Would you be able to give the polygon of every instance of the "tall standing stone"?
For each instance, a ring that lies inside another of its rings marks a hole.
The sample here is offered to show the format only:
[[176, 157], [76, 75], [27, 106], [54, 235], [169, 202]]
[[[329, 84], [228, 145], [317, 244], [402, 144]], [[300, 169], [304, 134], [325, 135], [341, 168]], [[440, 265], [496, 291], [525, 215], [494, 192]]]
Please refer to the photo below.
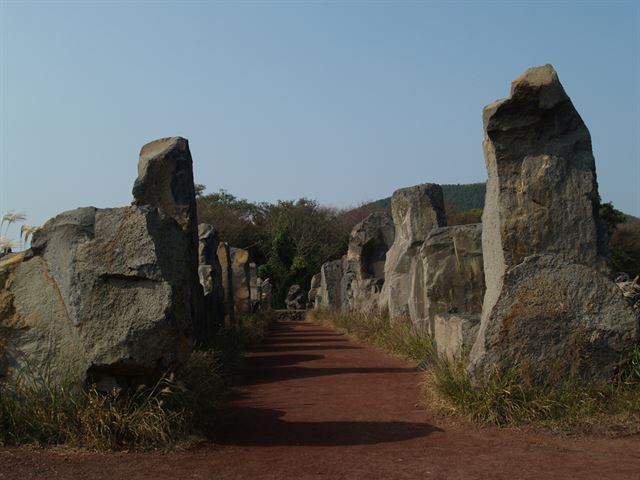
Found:
[[233, 284], [233, 274], [230, 247], [226, 242], [220, 242], [217, 251], [217, 256], [221, 267], [222, 277], [223, 299], [225, 323], [232, 326], [235, 322], [234, 293]]
[[316, 298], [316, 306], [323, 308], [331, 308], [340, 309], [342, 305], [341, 289], [342, 287], [341, 283], [343, 277], [342, 260], [336, 260], [324, 263], [321, 267], [320, 276], [320, 286]]
[[224, 291], [222, 281], [222, 268], [219, 261], [217, 253], [220, 242], [218, 233], [210, 224], [201, 224], [198, 226], [199, 240], [199, 278], [204, 291], [203, 314], [205, 320], [203, 336], [205, 341], [211, 340], [214, 334], [224, 323]]
[[606, 237], [598, 211], [598, 196], [595, 167], [589, 132], [560, 83], [553, 67], [547, 65], [528, 70], [512, 83], [510, 97], [487, 106], [484, 110], [484, 152], [488, 175], [482, 234], [486, 291], [479, 334], [471, 354], [471, 372], [482, 377], [492, 370], [521, 362], [561, 379], [573, 373], [592, 380], [604, 380], [610, 377], [638, 339], [638, 320], [603, 272], [606, 262]]
[[352, 267], [354, 275], [351, 285], [352, 297], [353, 298], [351, 308], [361, 311], [370, 311], [378, 307], [379, 296], [385, 281], [385, 267], [386, 255], [394, 240], [394, 225], [393, 220], [387, 212], [374, 212], [353, 227], [351, 232], [348, 249], [347, 260]]
[[159, 208], [178, 222], [183, 230], [191, 239], [197, 248], [197, 218], [195, 192], [192, 160], [187, 139], [180, 137], [170, 137], [153, 141], [143, 146], [141, 150], [138, 165], [138, 176], [133, 186], [134, 205], [149, 205]]
[[[191, 281], [195, 293], [199, 289], [198, 266], [198, 224], [192, 159], [187, 139], [180, 137], [169, 137], [153, 141], [143, 146], [140, 152], [138, 164], [138, 176], [134, 183], [132, 204], [138, 206], [147, 205], [157, 208], [177, 221], [189, 241], [191, 264], [193, 271]], [[192, 317], [194, 321], [194, 335], [197, 342], [203, 341], [201, 337], [206, 331], [206, 319], [202, 313], [204, 298], [201, 290], [200, 294], [194, 293], [192, 304]]]
[[233, 302], [236, 314], [242, 316], [251, 313], [250, 271], [249, 262], [249, 252], [244, 249], [232, 247], [230, 248], [233, 295]]
[[422, 184], [412, 187], [405, 188], [395, 191], [392, 197], [392, 215], [395, 228], [395, 239], [386, 255], [385, 272], [385, 281], [380, 298], [380, 307], [389, 309], [389, 315], [393, 318], [410, 315], [410, 302], [413, 282], [422, 282], [420, 276], [412, 272], [418, 259], [419, 250], [429, 232], [434, 228], [446, 225], [442, 188], [435, 184]]

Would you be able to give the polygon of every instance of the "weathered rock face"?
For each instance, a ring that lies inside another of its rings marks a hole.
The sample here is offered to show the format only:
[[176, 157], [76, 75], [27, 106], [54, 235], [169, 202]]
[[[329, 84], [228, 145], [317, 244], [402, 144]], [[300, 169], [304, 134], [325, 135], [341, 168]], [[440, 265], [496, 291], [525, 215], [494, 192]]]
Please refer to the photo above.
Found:
[[313, 276], [311, 280], [310, 285], [308, 296], [308, 303], [310, 309], [316, 306], [316, 298], [318, 297], [318, 293], [321, 287], [321, 274], [319, 273]]
[[510, 365], [517, 361], [526, 362], [560, 378], [573, 371], [593, 381], [607, 379], [638, 339], [638, 321], [609, 280], [599, 272], [605, 264], [606, 240], [598, 214], [598, 196], [594, 161], [589, 132], [563, 89], [553, 68], [548, 66], [530, 69], [512, 83], [510, 98], [493, 103], [484, 109], [484, 150], [488, 176], [482, 235], [486, 289], [479, 335], [471, 354], [471, 372], [482, 376], [495, 366]]
[[326, 263], [322, 265], [320, 273], [320, 286], [316, 298], [316, 306], [322, 308], [341, 308], [341, 285], [343, 273], [342, 268], [342, 260], [334, 260]]
[[287, 309], [298, 310], [305, 309], [307, 301], [307, 293], [302, 289], [300, 285], [294, 284], [289, 289], [286, 297], [285, 302]]
[[228, 326], [234, 324], [235, 320], [234, 298], [233, 279], [233, 274], [231, 256], [229, 245], [225, 242], [220, 242], [217, 251], [217, 256], [221, 267], [222, 277], [222, 286], [224, 293], [223, 295], [224, 301], [223, 300], [224, 309], [225, 322]]
[[436, 184], [423, 184], [398, 190], [392, 195], [392, 215], [395, 228], [395, 239], [386, 256], [386, 262], [384, 267], [385, 281], [379, 301], [381, 308], [388, 308], [391, 318], [410, 315], [409, 305], [412, 294], [412, 285], [418, 285], [421, 281], [417, 257], [421, 246], [429, 232], [435, 227], [446, 226], [442, 189]]
[[48, 221], [33, 237], [32, 256], [4, 274], [9, 316], [1, 319], [2, 336], [10, 343], [4, 363], [7, 367], [29, 377], [47, 376], [51, 382], [83, 381], [89, 376], [94, 379], [106, 376], [117, 378], [155, 375], [187, 359], [192, 343], [192, 285], [191, 244], [175, 220], [154, 208], [145, 206], [108, 209], [83, 208], [63, 213]]
[[467, 357], [476, 339], [480, 321], [480, 315], [472, 314], [444, 313], [434, 315], [432, 322], [433, 326], [433, 335], [438, 355], [453, 361], [460, 360]]
[[222, 281], [222, 270], [217, 253], [220, 242], [217, 231], [210, 225], [201, 223], [198, 227], [199, 239], [199, 264], [198, 271], [200, 280], [204, 293], [204, 299], [202, 313], [206, 319], [203, 325], [204, 329], [200, 336], [207, 341], [212, 339], [213, 335], [218, 329], [224, 325], [224, 291]]
[[356, 266], [353, 261], [349, 260], [347, 255], [344, 255], [340, 261], [340, 272], [338, 296], [337, 296], [340, 308], [344, 311], [351, 310], [354, 306], [354, 298], [353, 285], [356, 275]]
[[374, 212], [356, 225], [351, 231], [347, 256], [347, 260], [352, 267], [354, 277], [351, 284], [352, 308], [362, 311], [369, 311], [377, 307], [380, 293], [384, 284], [385, 276], [385, 267], [386, 254], [394, 240], [394, 225], [391, 216], [385, 212]]
[[638, 335], [638, 319], [621, 296], [619, 289], [604, 275], [588, 266], [568, 262], [560, 257], [552, 255], [529, 256], [520, 264], [507, 271], [503, 281], [501, 294], [486, 318], [482, 317], [484, 332], [474, 346], [474, 355], [480, 341], [483, 348], [482, 355], [473, 357], [475, 372], [482, 373], [493, 366], [503, 367], [517, 361], [528, 362], [535, 368], [542, 368], [547, 374], [561, 378], [574, 372], [586, 379], [603, 382], [611, 377], [620, 363], [636, 344]]
[[[411, 316], [414, 321], [426, 320], [431, 323], [437, 314], [447, 314], [451, 313], [480, 315], [485, 291], [481, 235], [482, 229], [481, 224], [475, 224], [436, 228], [430, 232], [420, 250], [420, 259], [423, 271], [423, 281], [418, 284], [424, 288], [423, 292], [414, 291], [410, 302]], [[434, 332], [433, 323], [425, 325], [427, 331]]]
[[439, 353], [450, 358], [460, 358], [468, 354], [475, 339], [480, 319], [484, 290], [484, 281], [481, 236], [481, 224], [434, 228], [429, 232], [417, 256], [413, 257], [410, 270], [411, 276], [411, 287], [409, 299], [409, 313], [413, 323], [433, 336]]
[[141, 150], [138, 166], [138, 177], [133, 186], [134, 205], [150, 205], [161, 209], [167, 214], [176, 219], [185, 233], [197, 244], [197, 217], [192, 162], [188, 141], [181, 137], [171, 137], [153, 141], [143, 146]]
[[235, 307], [235, 311], [237, 315], [245, 315], [251, 313], [250, 271], [249, 264], [249, 251], [231, 246], [230, 251], [231, 260], [232, 280], [231, 284], [233, 289], [233, 303]]

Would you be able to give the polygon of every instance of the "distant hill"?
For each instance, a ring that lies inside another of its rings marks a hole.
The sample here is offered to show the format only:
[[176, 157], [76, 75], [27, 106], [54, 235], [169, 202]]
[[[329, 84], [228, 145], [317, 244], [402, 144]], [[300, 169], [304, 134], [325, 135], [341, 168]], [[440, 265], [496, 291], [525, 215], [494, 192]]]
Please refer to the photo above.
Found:
[[[481, 183], [463, 184], [449, 184], [441, 185], [444, 197], [445, 205], [456, 209], [463, 213], [473, 209], [483, 209], [486, 189], [486, 184], [482, 181]], [[387, 197], [370, 203], [368, 206], [374, 209], [385, 210], [390, 210], [391, 204], [391, 197]], [[640, 218], [624, 213], [628, 223], [633, 223], [640, 222]]]
[[[445, 204], [458, 210], [462, 211], [466, 211], [474, 209], [482, 209], [484, 206], [484, 200], [486, 187], [484, 182], [480, 183], [440, 185], [442, 186]], [[376, 201], [370, 204], [373, 208], [384, 210], [390, 209], [391, 203], [391, 197], [387, 197]]]

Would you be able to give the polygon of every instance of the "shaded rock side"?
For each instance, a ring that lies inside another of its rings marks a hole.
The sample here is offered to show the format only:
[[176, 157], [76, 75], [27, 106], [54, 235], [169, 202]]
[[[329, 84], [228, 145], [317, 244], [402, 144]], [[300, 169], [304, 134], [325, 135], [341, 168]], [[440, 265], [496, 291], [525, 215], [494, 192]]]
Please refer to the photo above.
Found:
[[1, 331], [9, 346], [4, 364], [16, 373], [32, 378], [46, 378], [51, 382], [84, 381], [89, 376], [96, 381], [102, 376], [122, 377], [126, 378], [157, 375], [182, 363], [189, 355], [192, 343], [192, 274], [190, 245], [175, 219], [147, 206], [107, 209], [83, 208], [63, 213], [50, 220], [34, 235], [30, 257], [18, 265], [5, 280], [5, 290], [11, 297], [10, 317], [1, 319]]
[[226, 242], [220, 242], [217, 251], [217, 255], [221, 268], [221, 272], [223, 295], [223, 300], [225, 323], [228, 325], [233, 325], [235, 321], [234, 292], [233, 283], [233, 274], [230, 247]]
[[[412, 187], [405, 188], [395, 191], [392, 197], [392, 215], [395, 228], [395, 239], [387, 253], [384, 270], [385, 282], [380, 297], [379, 303], [381, 308], [388, 308], [390, 317], [410, 316], [409, 305], [412, 294], [412, 284], [420, 283], [419, 272], [415, 273], [417, 258], [420, 248], [428, 233], [434, 228], [446, 225], [442, 188], [435, 184], [422, 184]], [[412, 275], [412, 264], [414, 264], [414, 271]]]
[[246, 315], [252, 312], [251, 305], [250, 276], [249, 255], [248, 250], [232, 247], [230, 249], [232, 279], [233, 299], [233, 303], [236, 315]]
[[218, 233], [210, 224], [201, 224], [198, 226], [199, 240], [199, 266], [198, 270], [200, 281], [204, 294], [204, 299], [202, 307], [202, 313], [205, 318], [203, 325], [204, 330], [197, 336], [202, 338], [208, 343], [213, 337], [215, 332], [224, 325], [224, 290], [222, 280], [222, 269], [217, 254], [220, 242]]
[[393, 243], [395, 230], [392, 217], [387, 212], [374, 212], [353, 227], [351, 232], [348, 249], [347, 260], [354, 275], [351, 285], [351, 300], [350, 308], [362, 311], [369, 311], [378, 307], [379, 297], [385, 281], [385, 264], [387, 252]]
[[300, 285], [294, 284], [289, 289], [285, 301], [286, 308], [290, 310], [300, 310], [306, 308], [307, 300], [307, 293], [302, 289]]
[[575, 371], [589, 380], [604, 380], [631, 349], [637, 338], [637, 321], [611, 288], [612, 283], [599, 271], [606, 271], [606, 235], [598, 214], [598, 196], [595, 167], [589, 132], [565, 92], [552, 66], [547, 65], [528, 70], [512, 83], [511, 96], [485, 107], [483, 117], [485, 134], [484, 151], [488, 175], [482, 235], [486, 289], [480, 329], [471, 353], [471, 372], [478, 376], [485, 375], [495, 366], [512, 364], [516, 361], [530, 361], [537, 368], [561, 377]]

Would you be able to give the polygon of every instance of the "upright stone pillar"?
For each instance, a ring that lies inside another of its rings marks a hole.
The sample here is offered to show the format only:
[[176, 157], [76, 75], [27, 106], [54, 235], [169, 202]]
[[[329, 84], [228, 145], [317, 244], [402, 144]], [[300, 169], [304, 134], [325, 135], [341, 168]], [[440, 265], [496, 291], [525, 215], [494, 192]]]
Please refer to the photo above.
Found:
[[395, 318], [410, 315], [410, 306], [412, 286], [412, 282], [422, 282], [418, 275], [412, 275], [412, 267], [417, 262], [419, 251], [428, 233], [434, 228], [446, 225], [442, 188], [435, 184], [423, 184], [398, 190], [392, 195], [392, 215], [395, 228], [395, 239], [386, 255], [385, 272], [385, 281], [380, 298], [380, 307], [388, 307], [390, 318]]
[[606, 237], [598, 211], [598, 191], [590, 134], [563, 88], [553, 67], [547, 65], [529, 69], [512, 83], [510, 97], [487, 106], [484, 110], [484, 152], [488, 175], [482, 234], [486, 286], [480, 331], [471, 353], [471, 372], [480, 377], [495, 369], [521, 363], [541, 372], [545, 380], [560, 380], [574, 373], [590, 380], [607, 380], [632, 349], [638, 338], [638, 321], [613, 283], [604, 275], [606, 262]]

